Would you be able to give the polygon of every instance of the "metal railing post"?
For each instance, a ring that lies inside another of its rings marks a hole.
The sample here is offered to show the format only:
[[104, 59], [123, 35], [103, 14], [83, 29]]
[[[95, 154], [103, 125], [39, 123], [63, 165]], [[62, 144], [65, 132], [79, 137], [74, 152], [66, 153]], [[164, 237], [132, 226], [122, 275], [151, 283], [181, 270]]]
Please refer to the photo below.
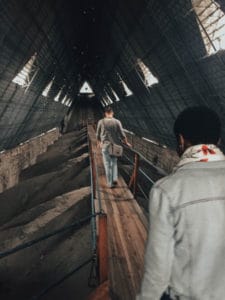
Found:
[[133, 194], [135, 198], [137, 194], [137, 186], [138, 178], [139, 162], [139, 156], [136, 152], [135, 154], [134, 162], [133, 183]]

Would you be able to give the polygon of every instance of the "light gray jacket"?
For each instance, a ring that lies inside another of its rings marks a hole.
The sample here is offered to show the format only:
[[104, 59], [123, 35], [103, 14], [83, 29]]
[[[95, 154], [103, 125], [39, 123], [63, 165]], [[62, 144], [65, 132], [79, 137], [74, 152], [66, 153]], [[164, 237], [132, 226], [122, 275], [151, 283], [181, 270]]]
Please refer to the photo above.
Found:
[[147, 243], [145, 262], [145, 271], [140, 294], [136, 299], [143, 300], [159, 300], [161, 296], [168, 286], [171, 288], [171, 294], [178, 295], [180, 300], [225, 300], [225, 161], [214, 161], [212, 162], [191, 162], [180, 167], [172, 174], [157, 182], [152, 189], [150, 195], [150, 220], [149, 237]]

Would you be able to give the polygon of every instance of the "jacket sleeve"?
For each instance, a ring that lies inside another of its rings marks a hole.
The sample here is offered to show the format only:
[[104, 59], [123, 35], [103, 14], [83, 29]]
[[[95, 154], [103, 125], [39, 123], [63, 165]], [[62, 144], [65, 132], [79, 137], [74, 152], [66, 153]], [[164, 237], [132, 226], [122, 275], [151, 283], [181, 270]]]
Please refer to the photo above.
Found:
[[101, 126], [102, 122], [103, 121], [99, 120], [97, 125], [96, 136], [97, 140], [100, 141], [101, 139], [100, 134], [101, 136]]
[[138, 300], [159, 300], [168, 287], [170, 278], [174, 254], [174, 241], [173, 236], [174, 234], [172, 218], [169, 207], [169, 200], [164, 191], [157, 187], [153, 187], [150, 194], [149, 211], [149, 230], [145, 258], [145, 266], [144, 275], [142, 281], [140, 294], [135, 298]]

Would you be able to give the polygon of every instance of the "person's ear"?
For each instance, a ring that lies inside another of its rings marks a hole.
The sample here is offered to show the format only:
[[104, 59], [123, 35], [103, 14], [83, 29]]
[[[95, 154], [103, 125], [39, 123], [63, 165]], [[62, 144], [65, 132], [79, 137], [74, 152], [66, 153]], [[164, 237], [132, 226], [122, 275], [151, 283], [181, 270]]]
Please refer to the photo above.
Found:
[[182, 149], [183, 150], [184, 150], [185, 142], [184, 138], [182, 134], [179, 134], [179, 144]]
[[184, 138], [182, 134], [179, 134], [177, 141], [177, 152], [180, 157], [183, 153], [185, 149], [185, 142]]

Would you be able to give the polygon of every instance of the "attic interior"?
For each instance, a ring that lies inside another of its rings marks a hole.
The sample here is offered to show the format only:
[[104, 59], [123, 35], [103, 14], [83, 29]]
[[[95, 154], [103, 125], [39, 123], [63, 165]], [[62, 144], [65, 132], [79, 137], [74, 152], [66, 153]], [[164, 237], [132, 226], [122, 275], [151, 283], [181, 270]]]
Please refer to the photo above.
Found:
[[[87, 103], [97, 111], [101, 111], [102, 106], [111, 104], [117, 117], [122, 120], [125, 129], [173, 148], [174, 144], [172, 129], [174, 119], [181, 110], [190, 105], [206, 104], [216, 110], [224, 121], [224, 77], [223, 73], [224, 63], [224, 12], [225, 6], [223, 1], [202, 0], [156, 1], [152, 0], [130, 1], [97, 1], [92, 0], [78, 1], [22, 1], [4, 1], [0, 2], [1, 10], [1, 53], [0, 57], [1, 73], [0, 89], [1, 95], [1, 116], [0, 120], [1, 140], [1, 150], [11, 148], [28, 139], [57, 126], [69, 110], [78, 111], [84, 101], [78, 95], [83, 82], [88, 81], [95, 94]], [[12, 81], [29, 61], [28, 74], [21, 77], [26, 81], [19, 84]], [[51, 83], [50, 89], [46, 93], [45, 88]]]
[[[143, 138], [172, 151], [176, 148], [173, 132], [173, 124], [176, 117], [184, 108], [193, 105], [205, 105], [215, 110], [222, 120], [222, 138], [221, 147], [224, 151], [225, 91], [225, 0], [101, 0], [97, 1], [91, 0], [29, 0], [0, 0], [0, 132], [0, 154], [4, 154], [8, 150], [61, 126], [63, 120], [67, 122], [65, 135], [48, 154], [42, 154], [36, 166], [26, 169], [19, 175], [21, 185], [15, 186], [9, 184], [10, 188], [0, 195], [0, 200], [18, 198], [17, 206], [14, 213], [5, 209], [1, 223], [4, 228], [10, 228], [19, 224], [25, 224], [41, 211], [54, 207], [54, 201], [43, 209], [43, 199], [34, 199], [32, 203], [27, 204], [25, 198], [33, 197], [32, 188], [39, 176], [44, 176], [38, 184], [37, 190], [41, 192], [49, 181], [53, 180], [51, 193], [46, 192], [46, 201], [75, 189], [85, 188], [88, 184], [85, 180], [88, 176], [87, 147], [85, 140], [85, 129], [79, 126], [91, 121], [95, 123], [100, 119], [104, 108], [110, 105], [128, 133], [133, 134], [140, 142]], [[84, 178], [75, 184], [69, 178], [76, 175], [77, 169], [82, 172]], [[53, 191], [56, 185], [64, 178], [68, 179], [64, 190]], [[13, 299], [10, 289], [2, 283], [4, 299]], [[43, 168], [47, 161], [52, 172], [44, 175]], [[59, 171], [59, 160], [63, 167], [55, 181], [53, 173]], [[36, 207], [36, 211], [28, 215], [18, 215]], [[87, 198], [88, 191], [82, 189], [81, 198]], [[62, 211], [67, 217], [67, 221], [72, 219], [72, 214]], [[92, 89], [91, 94], [83, 93], [82, 89]], [[68, 166], [73, 165], [70, 176], [67, 170]], [[72, 163], [71, 148], [76, 158]], [[20, 229], [16, 228], [12, 235], [17, 235]], [[163, 157], [158, 164], [163, 168]], [[52, 246], [46, 243], [45, 248], [49, 250]], [[0, 282], [4, 281], [2, 268]], [[52, 261], [56, 260], [57, 255], [53, 254]], [[19, 259], [15, 259], [8, 265], [12, 265]], [[6, 275], [12, 280], [10, 271]], [[42, 255], [38, 251], [32, 255]], [[5, 245], [17, 245], [13, 242]], [[52, 296], [45, 299], [57, 299]], [[17, 265], [18, 274], [21, 266]], [[20, 203], [24, 209], [19, 209]], [[0, 180], [4, 181], [5, 175]], [[6, 235], [3, 231], [2, 238]]]

